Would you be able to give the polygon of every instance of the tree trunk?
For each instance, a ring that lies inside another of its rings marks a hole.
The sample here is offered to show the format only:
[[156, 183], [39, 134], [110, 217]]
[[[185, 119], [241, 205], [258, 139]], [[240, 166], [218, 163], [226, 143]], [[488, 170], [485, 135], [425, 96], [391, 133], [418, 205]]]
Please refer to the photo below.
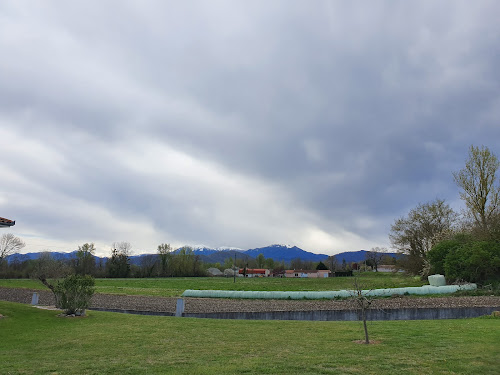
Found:
[[365, 344], [369, 344], [369, 339], [366, 320], [366, 314], [365, 307], [363, 304], [362, 311], [362, 316], [364, 328], [365, 336]]

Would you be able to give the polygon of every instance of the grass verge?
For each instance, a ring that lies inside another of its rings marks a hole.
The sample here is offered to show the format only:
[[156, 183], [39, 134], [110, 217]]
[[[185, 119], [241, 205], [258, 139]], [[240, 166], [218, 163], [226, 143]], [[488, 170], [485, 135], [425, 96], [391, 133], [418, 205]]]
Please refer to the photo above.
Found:
[[[235, 284], [232, 278], [193, 278], [160, 278], [138, 279], [96, 279], [96, 293], [156, 296], [171, 297], [178, 297], [187, 289], [213, 290], [262, 291], [322, 291], [348, 289], [352, 289], [354, 279], [350, 277], [327, 278], [323, 279], [303, 278], [237, 278]], [[428, 283], [422, 281], [417, 277], [406, 276], [401, 274], [385, 273], [374, 273], [370, 272], [359, 274], [360, 283], [365, 289], [392, 288], [414, 286], [421, 286]], [[29, 288], [42, 290], [46, 289], [42, 284], [34, 280], [18, 279], [10, 279], [4, 280], [0, 279], [0, 286], [9, 287]]]
[[60, 318], [55, 311], [38, 310], [30, 306], [0, 301], [0, 313], [8, 317], [0, 319], [0, 373], [5, 374], [199, 374], [382, 374], [497, 374], [500, 363], [500, 319], [484, 318], [456, 320], [369, 322], [370, 338], [380, 342], [374, 345], [361, 345], [353, 342], [363, 338], [361, 322], [252, 321], [199, 319], [141, 316], [90, 311], [87, 318]]

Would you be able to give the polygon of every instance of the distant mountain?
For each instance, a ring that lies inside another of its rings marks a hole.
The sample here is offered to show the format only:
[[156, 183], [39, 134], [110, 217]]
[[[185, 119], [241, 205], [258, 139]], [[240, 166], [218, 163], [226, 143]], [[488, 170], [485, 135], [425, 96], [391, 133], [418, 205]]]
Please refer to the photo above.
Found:
[[[335, 254], [335, 257], [339, 263], [342, 263], [344, 259], [347, 263], [364, 261], [366, 258], [366, 253], [369, 251], [363, 250], [359, 250], [361, 251], [356, 251], [344, 252], [337, 254]], [[399, 253], [384, 253], [384, 255], [386, 255], [397, 258], [401, 256]]]
[[[29, 260], [33, 260], [38, 259], [43, 252], [34, 252], [30, 253], [20, 254], [18, 253], [10, 255], [6, 258], [8, 263], [17, 262], [23, 262]], [[50, 252], [53, 258], [59, 260], [63, 260], [72, 259], [76, 257], [76, 251], [67, 253], [63, 252]]]
[[305, 251], [295, 246], [291, 246], [279, 245], [275, 244], [270, 246], [260, 248], [252, 249], [243, 252], [243, 253], [255, 259], [259, 254], [263, 254], [265, 258], [271, 258], [276, 261], [281, 261], [290, 262], [291, 260], [299, 258], [304, 261], [309, 261], [318, 262], [326, 259], [329, 255], [321, 254], [317, 254]]
[[[23, 262], [29, 260], [34, 260], [38, 259], [43, 252], [31, 252], [29, 253], [21, 254], [17, 253], [10, 255], [6, 257], [8, 263], [10, 264], [14, 262]], [[76, 250], [71, 252], [50, 252], [52, 257], [57, 260], [70, 260], [76, 258]], [[98, 262], [101, 258], [105, 263], [108, 257], [102, 257], [94, 256]]]
[[[247, 250], [246, 251], [238, 248], [232, 248], [226, 247], [214, 249], [202, 246], [190, 247], [193, 251], [194, 254], [200, 256], [200, 260], [206, 263], [223, 263], [227, 258], [234, 259], [235, 255], [237, 259], [255, 259], [259, 254], [263, 254], [265, 258], [271, 258], [276, 261], [281, 261], [290, 262], [291, 260], [299, 258], [304, 261], [309, 261], [318, 262], [326, 259], [329, 255], [310, 253], [295, 246], [275, 245], [269, 245], [271, 246]], [[132, 256], [130, 261], [134, 264], [140, 264], [141, 257], [148, 254], [141, 254], [143, 255]], [[172, 251], [177, 254], [182, 248], [182, 247]]]
[[224, 263], [224, 262], [227, 258], [234, 259], [235, 255], [237, 259], [241, 259], [244, 253], [245, 252], [234, 250], [220, 250], [213, 253], [209, 254], [204, 253], [200, 254], [200, 258], [203, 262], [208, 263]]
[[[275, 245], [265, 247], [246, 250], [247, 251], [236, 248], [209, 248], [202, 246], [192, 247], [194, 255], [200, 255], [200, 260], [206, 263], [223, 263], [228, 258], [234, 259], [235, 255], [237, 259], [255, 259], [259, 254], [263, 254], [265, 258], [271, 258], [276, 261], [284, 261], [288, 263], [294, 259], [300, 259], [303, 261], [310, 261], [314, 262], [325, 261], [329, 256], [325, 254], [318, 254], [306, 251], [295, 246]], [[343, 252], [335, 255], [336, 260], [341, 264], [344, 259], [347, 263], [365, 261], [367, 250]], [[41, 253], [32, 253], [22, 254], [14, 254], [7, 257], [7, 261], [11, 263], [16, 261], [21, 262], [32, 259], [38, 259]], [[68, 260], [76, 258], [76, 251], [67, 253], [61, 252], [50, 252], [54, 258]], [[131, 264], [140, 265], [143, 257], [157, 254], [140, 254], [130, 256]], [[387, 255], [398, 258], [401, 255], [397, 253], [386, 253]], [[108, 257], [96, 257], [96, 262], [101, 258], [105, 263]], [[182, 248], [174, 250], [174, 253], [178, 253]]]

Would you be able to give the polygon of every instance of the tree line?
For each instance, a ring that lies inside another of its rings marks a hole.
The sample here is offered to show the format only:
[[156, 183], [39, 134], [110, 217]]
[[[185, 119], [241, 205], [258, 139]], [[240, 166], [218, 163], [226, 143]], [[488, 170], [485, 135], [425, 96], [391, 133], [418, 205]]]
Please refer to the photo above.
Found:
[[400, 266], [410, 273], [424, 277], [436, 273], [444, 274], [449, 281], [460, 281], [475, 282], [481, 284], [500, 282], [500, 181], [498, 174], [500, 163], [496, 155], [487, 147], [471, 146], [463, 169], [452, 173], [454, 181], [459, 189], [460, 197], [464, 203], [464, 209], [459, 213], [455, 212], [444, 199], [436, 199], [430, 202], [419, 204], [406, 215], [395, 220], [389, 235], [392, 245], [404, 255], [400, 261]]
[[266, 258], [263, 254], [259, 254], [255, 259], [242, 254], [235, 257], [228, 256], [223, 263], [210, 263], [201, 261], [200, 255], [196, 255], [191, 247], [186, 246], [174, 251], [169, 243], [163, 243], [157, 246], [157, 253], [142, 255], [136, 263], [131, 262], [132, 248], [130, 243], [125, 241], [112, 243], [109, 257], [103, 259], [96, 256], [96, 249], [94, 243], [86, 243], [78, 247], [73, 258], [69, 259], [56, 259], [51, 252], [42, 252], [38, 259], [20, 261], [16, 259], [10, 262], [5, 261], [6, 256], [19, 251], [24, 245], [23, 241], [8, 233], [9, 243], [12, 243], [12, 237], [16, 238], [18, 246], [5, 249], [4, 254], [0, 259], [0, 278], [25, 278], [42, 276], [48, 278], [58, 277], [70, 274], [85, 275], [101, 278], [140, 278], [163, 277], [186, 277], [207, 276], [207, 269], [214, 267], [222, 271], [236, 267], [243, 269], [266, 268], [278, 273], [283, 272], [287, 269], [312, 269], [351, 270], [351, 265], [345, 262], [341, 263], [332, 260], [323, 262], [308, 261], [297, 258], [289, 262], [281, 261], [276, 261], [272, 258]]

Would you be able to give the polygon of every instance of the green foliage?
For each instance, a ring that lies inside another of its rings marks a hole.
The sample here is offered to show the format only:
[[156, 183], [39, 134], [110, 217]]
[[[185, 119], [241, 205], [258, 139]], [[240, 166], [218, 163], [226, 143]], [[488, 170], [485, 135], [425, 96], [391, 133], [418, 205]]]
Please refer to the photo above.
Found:
[[321, 260], [316, 267], [316, 270], [328, 270], [328, 268]]
[[95, 283], [94, 278], [88, 275], [83, 276], [79, 275], [70, 275], [57, 282], [54, 288], [54, 293], [56, 296], [56, 306], [64, 310], [66, 314], [71, 315], [69, 314], [85, 315], [85, 309], [88, 308], [91, 299], [95, 291], [94, 287]]
[[455, 250], [461, 246], [464, 243], [458, 239], [451, 239], [442, 241], [434, 246], [427, 254], [427, 258], [431, 265], [431, 274], [445, 274], [445, 260], [450, 251]]
[[442, 241], [434, 246], [428, 254], [428, 258], [434, 273], [444, 273], [446, 277], [449, 281], [461, 280], [483, 284], [500, 278], [500, 242], [493, 240], [486, 241], [477, 239], [469, 234], [457, 234], [452, 239]]
[[112, 251], [111, 257], [106, 264], [107, 273], [109, 277], [114, 278], [125, 278], [129, 276], [131, 269], [130, 264], [130, 260], [128, 254], [119, 250], [115, 248]]
[[472, 282], [483, 283], [494, 277], [499, 277], [500, 273], [500, 243], [496, 241], [468, 241], [457, 247], [451, 249], [446, 256], [444, 264], [445, 274], [449, 280], [453, 280], [457, 279]]
[[184, 247], [177, 251], [171, 259], [171, 275], [175, 277], [196, 276], [204, 276], [205, 272], [202, 266], [199, 256], [194, 254], [193, 249], [189, 247]]
[[158, 254], [160, 263], [160, 276], [164, 277], [169, 275], [169, 269], [170, 263], [172, 256], [171, 251], [172, 253], [172, 249], [170, 245], [171, 244], [163, 243], [159, 245], [158, 246], [157, 250]]
[[[2, 374], [238, 374], [492, 374], [498, 373], [500, 319], [452, 319], [431, 321], [390, 321], [368, 322], [370, 331], [380, 343], [373, 345], [359, 345], [353, 341], [361, 339], [360, 322], [310, 321], [260, 321], [201, 319], [143, 316], [91, 311], [86, 319], [60, 319], [51, 311], [35, 309], [25, 305], [0, 301], [0, 312], [8, 317], [0, 320], [0, 361]], [[200, 337], [206, 338], [207, 344], [200, 344]], [[405, 355], [395, 355], [403, 350]]]
[[86, 243], [79, 247], [76, 253], [76, 257], [75, 272], [81, 275], [89, 275], [93, 273], [95, 269], [95, 257], [94, 257], [96, 249], [95, 248], [94, 243]]
[[256, 257], [257, 267], [258, 268], [263, 268], [265, 264], [266, 259], [264, 255], [261, 253]]

